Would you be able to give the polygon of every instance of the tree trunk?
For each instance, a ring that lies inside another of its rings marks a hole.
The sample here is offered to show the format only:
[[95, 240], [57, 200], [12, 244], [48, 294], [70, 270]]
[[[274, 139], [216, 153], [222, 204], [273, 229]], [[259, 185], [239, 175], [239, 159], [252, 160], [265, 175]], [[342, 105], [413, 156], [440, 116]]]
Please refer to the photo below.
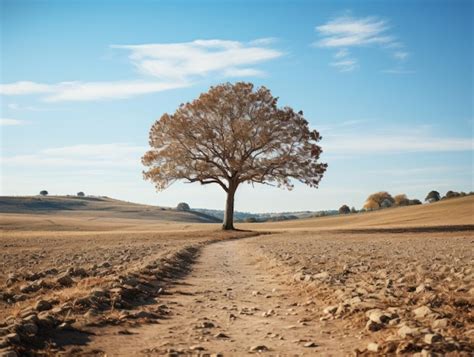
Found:
[[225, 209], [224, 218], [222, 229], [225, 230], [233, 230], [235, 229], [233, 224], [234, 214], [234, 199], [236, 188], [232, 187], [229, 187], [229, 189], [227, 193], [226, 205]]

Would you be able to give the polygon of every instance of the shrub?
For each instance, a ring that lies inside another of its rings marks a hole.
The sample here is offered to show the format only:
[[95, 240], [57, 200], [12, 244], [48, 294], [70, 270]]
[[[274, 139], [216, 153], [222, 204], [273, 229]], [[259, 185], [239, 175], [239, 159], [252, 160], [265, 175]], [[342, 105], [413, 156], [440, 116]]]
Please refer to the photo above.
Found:
[[387, 192], [383, 191], [382, 191], [370, 195], [367, 199], [365, 205], [364, 203], [364, 208], [367, 210], [375, 210], [375, 209], [391, 207], [394, 203], [395, 202], [393, 197]]
[[452, 191], [451, 190], [446, 193], [446, 195], [442, 198], [445, 199], [449, 199], [459, 197], [462, 195], [458, 192]]
[[366, 211], [370, 211], [379, 209], [380, 207], [380, 206], [376, 201], [372, 200], [368, 200], [364, 205], [363, 209]]
[[441, 198], [439, 192], [433, 190], [428, 193], [425, 199], [425, 201], [432, 203], [433, 202], [439, 201]]
[[395, 196], [394, 197], [394, 204], [398, 206], [406, 206], [410, 204], [410, 200], [407, 198], [406, 194], [400, 194]]
[[342, 214], [349, 214], [351, 212], [350, 208], [346, 205], [344, 205], [339, 208], [339, 213]]
[[44, 190], [43, 190], [38, 193], [42, 196], [47, 196], [48, 195], [48, 191]]
[[388, 208], [393, 206], [394, 204], [393, 200], [385, 199], [381, 202], [380, 207], [383, 208]]
[[79, 197], [85, 197], [85, 196], [84, 192], [80, 191], [82, 192], [78, 192], [77, 195]]
[[190, 207], [187, 203], [183, 202], [180, 202], [177, 206], [177, 208], [176, 209], [180, 211], [190, 211]]

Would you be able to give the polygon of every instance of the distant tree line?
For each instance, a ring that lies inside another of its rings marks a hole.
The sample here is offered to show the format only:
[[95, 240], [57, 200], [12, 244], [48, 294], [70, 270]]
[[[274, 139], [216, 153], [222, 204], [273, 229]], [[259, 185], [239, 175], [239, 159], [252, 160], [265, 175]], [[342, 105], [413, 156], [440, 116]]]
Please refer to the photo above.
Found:
[[[46, 196], [50, 193], [46, 190], [41, 190], [39, 193], [39, 195], [44, 196]], [[76, 194], [79, 197], [85, 197], [85, 193], [81, 191]]]
[[[406, 194], [400, 194], [393, 196], [389, 193], [385, 191], [380, 192], [377, 192], [370, 195], [365, 202], [363, 207], [359, 212], [378, 210], [393, 207], [416, 205], [420, 205], [423, 203], [418, 199], [409, 199]], [[425, 202], [430, 203], [453, 198], [462, 197], [470, 195], [474, 195], [474, 192], [467, 193], [463, 192], [449, 191], [443, 196], [437, 191], [434, 190], [429, 192], [425, 198]], [[338, 213], [343, 214], [357, 213], [358, 212], [353, 206], [350, 210], [348, 205], [344, 204], [339, 208]]]

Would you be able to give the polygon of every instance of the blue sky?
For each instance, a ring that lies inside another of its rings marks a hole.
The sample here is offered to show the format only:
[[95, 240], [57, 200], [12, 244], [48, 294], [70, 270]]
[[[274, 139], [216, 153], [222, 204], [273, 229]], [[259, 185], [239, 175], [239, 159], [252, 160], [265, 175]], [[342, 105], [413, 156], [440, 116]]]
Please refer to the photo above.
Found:
[[73, 194], [80, 191], [138, 202], [170, 206], [186, 200], [192, 207], [223, 208], [225, 194], [220, 188], [193, 184], [176, 184], [157, 194], [152, 184], [142, 180], [140, 158], [147, 148], [149, 127], [164, 113], [174, 111], [180, 103], [190, 101], [214, 84], [244, 80], [269, 87], [281, 103], [303, 111], [313, 127], [322, 133], [323, 160], [330, 166], [318, 190], [298, 185], [290, 192], [269, 187], [244, 185], [238, 191], [236, 206], [238, 210], [258, 212], [267, 211], [312, 210], [338, 208], [343, 202], [359, 208], [370, 193], [381, 190], [422, 199], [431, 189], [473, 191], [473, 57], [473, 1], [75, 1], [42, 1], [2, 0], [0, 16], [1, 30], [1, 195], [36, 194], [44, 188], [52, 194]]

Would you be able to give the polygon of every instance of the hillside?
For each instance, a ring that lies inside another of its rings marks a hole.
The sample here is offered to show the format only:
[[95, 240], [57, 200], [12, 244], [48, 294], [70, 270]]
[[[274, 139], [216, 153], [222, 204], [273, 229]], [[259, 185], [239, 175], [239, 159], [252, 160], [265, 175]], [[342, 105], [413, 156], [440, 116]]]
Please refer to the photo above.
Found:
[[[394, 228], [430, 227], [451, 226], [474, 225], [474, 196], [466, 196], [468, 197], [455, 198], [434, 203], [421, 205], [390, 208], [377, 211], [345, 215], [304, 219], [291, 221], [259, 224], [262, 229], [301, 230], [324, 229], [351, 229]], [[248, 228], [255, 228], [255, 225], [244, 224], [243, 227]]]
[[34, 217], [43, 218], [47, 215], [50, 218], [58, 217], [77, 218], [105, 220], [109, 219], [154, 221], [198, 223], [210, 223], [219, 222], [216, 218], [199, 212], [189, 211], [180, 211], [173, 209], [147, 205], [138, 204], [104, 197], [88, 197], [60, 196], [38, 197], [34, 196], [10, 197], [4, 196], [0, 198], [0, 213], [13, 217], [19, 215]]

